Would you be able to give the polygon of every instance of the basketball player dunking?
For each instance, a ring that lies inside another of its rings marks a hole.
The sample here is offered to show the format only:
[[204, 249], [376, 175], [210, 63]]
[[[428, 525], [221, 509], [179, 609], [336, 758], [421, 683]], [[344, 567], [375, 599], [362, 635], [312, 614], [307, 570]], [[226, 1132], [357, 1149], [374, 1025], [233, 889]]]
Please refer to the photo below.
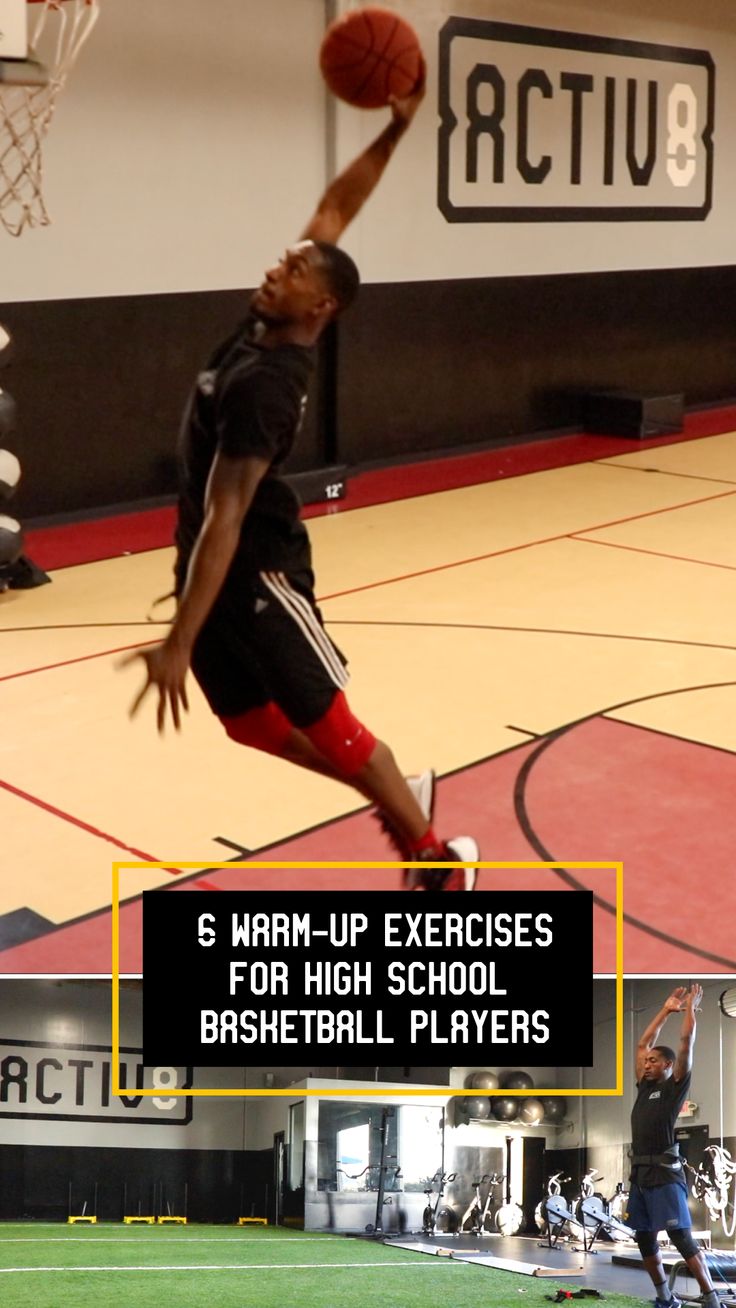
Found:
[[[177, 729], [187, 702], [185, 679], [190, 666], [212, 709], [232, 739], [348, 784], [374, 803], [402, 860], [432, 863], [476, 863], [480, 852], [471, 836], [439, 841], [433, 829], [434, 773], [404, 780], [389, 748], [352, 714], [344, 694], [347, 677], [344, 658], [325, 632], [315, 601], [309, 541], [293, 491], [277, 473], [298, 434], [316, 344], [325, 327], [354, 300], [359, 284], [357, 268], [336, 243], [375, 187], [399, 140], [410, 125], [424, 95], [424, 74], [411, 96], [391, 102], [391, 120], [370, 146], [330, 184], [300, 239], [289, 247], [252, 297], [246, 319], [215, 352], [198, 378], [183, 423], [180, 450], [180, 486], [176, 572], [177, 613], [165, 642], [130, 656], [145, 661], [147, 678], [132, 707], [134, 713], [151, 687], [158, 691], [158, 727], [162, 730], [169, 711]], [[475, 867], [417, 868], [406, 877], [411, 889], [468, 890], [475, 886]]]

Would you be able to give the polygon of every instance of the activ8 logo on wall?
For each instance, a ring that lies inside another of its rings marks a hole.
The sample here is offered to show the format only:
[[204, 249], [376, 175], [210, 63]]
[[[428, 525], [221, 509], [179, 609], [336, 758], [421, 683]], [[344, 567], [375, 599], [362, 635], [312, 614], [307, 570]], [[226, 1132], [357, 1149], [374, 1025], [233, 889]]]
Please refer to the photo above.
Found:
[[715, 63], [705, 51], [451, 16], [440, 32], [438, 204], [447, 222], [538, 221], [704, 220], [711, 209], [713, 178], [713, 133], [715, 110]]
[[[25, 1039], [7, 1039], [0, 1037], [0, 1124], [3, 1118], [120, 1123], [134, 1121], [138, 1124], [188, 1124], [192, 1117], [192, 1097], [176, 1095], [176, 1090], [186, 1090], [192, 1086], [193, 1072], [192, 1068], [144, 1067], [139, 1048], [120, 1048], [119, 1086], [128, 1092], [117, 1096], [112, 1095], [112, 1050], [110, 1046], [94, 1044], [57, 1044]], [[161, 1089], [161, 1096], [143, 1096], [135, 1092], [144, 1088]]]

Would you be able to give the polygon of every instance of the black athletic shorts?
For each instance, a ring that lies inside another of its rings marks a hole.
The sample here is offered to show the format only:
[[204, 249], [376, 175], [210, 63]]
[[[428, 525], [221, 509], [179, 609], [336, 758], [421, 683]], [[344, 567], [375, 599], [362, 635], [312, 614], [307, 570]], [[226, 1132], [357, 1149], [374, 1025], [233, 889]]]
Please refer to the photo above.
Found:
[[261, 572], [236, 593], [232, 586], [223, 590], [195, 643], [191, 669], [217, 717], [232, 717], [274, 701], [296, 727], [310, 727], [328, 711], [336, 692], [348, 683], [347, 660], [326, 634], [313, 592], [313, 573], [307, 568], [297, 573]]

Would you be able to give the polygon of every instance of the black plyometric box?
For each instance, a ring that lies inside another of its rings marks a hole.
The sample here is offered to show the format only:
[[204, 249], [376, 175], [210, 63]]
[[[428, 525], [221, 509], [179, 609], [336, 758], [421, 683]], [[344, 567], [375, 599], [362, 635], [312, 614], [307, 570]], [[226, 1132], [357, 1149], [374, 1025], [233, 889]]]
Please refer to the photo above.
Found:
[[684, 396], [680, 394], [645, 394], [633, 392], [610, 390], [585, 394], [583, 405], [583, 422], [585, 431], [594, 434], [615, 435], [640, 439], [676, 433], [682, 431], [684, 412]]

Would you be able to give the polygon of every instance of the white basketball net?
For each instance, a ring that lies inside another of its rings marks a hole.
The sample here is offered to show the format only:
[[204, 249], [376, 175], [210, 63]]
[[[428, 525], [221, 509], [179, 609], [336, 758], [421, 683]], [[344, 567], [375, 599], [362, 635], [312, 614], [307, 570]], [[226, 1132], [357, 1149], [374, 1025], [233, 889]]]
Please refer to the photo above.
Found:
[[41, 0], [28, 6], [30, 56], [42, 61], [48, 71], [49, 79], [46, 85], [20, 85], [0, 83], [0, 221], [8, 233], [17, 236], [26, 228], [48, 225], [50, 219], [44, 202], [42, 143], [54, 114], [57, 98], [76, 59], [98, 18], [99, 0]]

